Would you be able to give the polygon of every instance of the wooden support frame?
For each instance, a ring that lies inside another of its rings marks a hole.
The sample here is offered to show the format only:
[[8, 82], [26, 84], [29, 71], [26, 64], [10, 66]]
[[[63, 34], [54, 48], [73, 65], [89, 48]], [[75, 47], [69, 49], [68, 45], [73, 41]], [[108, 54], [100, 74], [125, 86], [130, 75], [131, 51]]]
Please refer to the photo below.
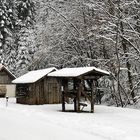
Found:
[[77, 112], [77, 103], [76, 96], [73, 101], [74, 103], [74, 111]]
[[94, 113], [94, 107], [95, 101], [95, 97], [97, 90], [97, 86], [96, 88], [97, 84], [97, 79], [93, 79], [95, 80], [92, 80], [91, 89], [91, 113]]
[[[80, 100], [82, 96], [86, 97], [91, 103], [91, 111], [89, 112], [94, 113], [94, 106], [95, 100], [95, 96], [97, 89], [96, 91], [97, 87], [96, 89], [97, 83], [97, 79], [89, 79], [91, 83], [90, 86], [90, 90], [87, 91], [91, 93], [90, 94], [89, 96], [85, 89], [85, 80], [88, 80], [83, 78], [85, 77], [82, 77], [78, 78], [66, 78], [62, 79], [62, 81], [63, 85], [62, 83], [63, 88], [61, 89], [63, 89], [62, 94], [62, 111], [66, 111], [65, 105], [66, 99], [66, 98], [71, 97], [75, 99], [73, 99], [74, 105], [74, 112], [76, 112], [80, 113], [82, 111], [81, 108], [81, 104]], [[72, 79], [73, 85], [73, 89], [69, 91], [68, 86], [68, 80], [71, 79]]]
[[62, 97], [62, 111], [65, 112], [65, 108], [66, 96], [68, 92], [68, 79], [62, 79], [61, 83], [62, 82], [63, 83], [61, 87]]
[[94, 83], [92, 79], [91, 90], [91, 113], [94, 113]]
[[82, 89], [82, 82], [80, 81], [78, 85], [79, 89], [78, 87], [77, 98], [77, 112], [80, 112], [80, 100]]
[[62, 111], [65, 112], [65, 94], [63, 90], [62, 93]]
[[[77, 100], [75, 95], [73, 102], [74, 102], [74, 111], [77, 112]], [[73, 78], [73, 90], [76, 91], [76, 80], [77, 79]]]

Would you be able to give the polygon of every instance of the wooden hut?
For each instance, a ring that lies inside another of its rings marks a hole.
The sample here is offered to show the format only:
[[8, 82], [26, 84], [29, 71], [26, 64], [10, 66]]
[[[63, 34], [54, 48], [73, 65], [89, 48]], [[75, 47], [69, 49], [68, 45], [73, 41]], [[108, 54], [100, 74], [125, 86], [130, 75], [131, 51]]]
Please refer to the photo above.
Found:
[[74, 111], [76, 112], [80, 112], [81, 110], [81, 105], [83, 109], [83, 107], [87, 105], [83, 103], [81, 103], [81, 98], [83, 98], [83, 97], [87, 99], [91, 102], [91, 112], [94, 112], [94, 101], [96, 96], [97, 90], [97, 80], [101, 77], [107, 75], [109, 75], [109, 72], [99, 69], [95, 67], [80, 67], [78, 68], [65, 68], [48, 74], [48, 77], [55, 77], [60, 81], [61, 85], [62, 103], [62, 111], [65, 111], [65, 102], [66, 102], [68, 98], [73, 98], [74, 104]]
[[24, 75], [18, 78], [13, 81], [12, 82], [16, 84], [16, 91], [17, 103], [26, 104], [47, 104], [60, 103], [61, 99], [60, 98], [59, 92], [60, 88], [59, 84], [56, 79], [56, 78], [49, 77], [49, 79], [47, 76], [49, 73], [56, 70], [56, 68], [52, 67], [54, 68], [50, 68], [39, 70], [31, 71]]
[[0, 64], [0, 97], [4, 97], [7, 96], [11, 97], [15, 96], [15, 86], [16, 85], [12, 84], [12, 80], [14, 80], [16, 78], [4, 65]]

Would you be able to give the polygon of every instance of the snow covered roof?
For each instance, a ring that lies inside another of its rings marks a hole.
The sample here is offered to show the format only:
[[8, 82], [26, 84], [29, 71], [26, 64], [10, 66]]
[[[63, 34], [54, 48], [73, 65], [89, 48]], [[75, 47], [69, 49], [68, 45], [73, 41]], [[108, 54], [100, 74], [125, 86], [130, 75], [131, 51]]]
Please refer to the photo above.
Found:
[[77, 77], [83, 75], [87, 73], [92, 72], [96, 74], [105, 75], [110, 75], [110, 73], [104, 70], [98, 69], [100, 68], [92, 67], [80, 67], [76, 68], [64, 68], [60, 70], [58, 70], [54, 72], [48, 74], [48, 76], [55, 77]]
[[3, 69], [7, 71], [8, 74], [9, 72], [10, 76], [13, 76], [11, 77], [16, 78], [16, 76], [11, 73], [9, 69], [8, 71], [8, 67], [7, 69], [3, 64], [0, 64], [0, 71]]
[[25, 74], [20, 77], [19, 77], [11, 82], [14, 83], [33, 83], [37, 81], [51, 72], [56, 70], [57, 69], [53, 67], [51, 68], [44, 69], [40, 70], [37, 70], [31, 71]]

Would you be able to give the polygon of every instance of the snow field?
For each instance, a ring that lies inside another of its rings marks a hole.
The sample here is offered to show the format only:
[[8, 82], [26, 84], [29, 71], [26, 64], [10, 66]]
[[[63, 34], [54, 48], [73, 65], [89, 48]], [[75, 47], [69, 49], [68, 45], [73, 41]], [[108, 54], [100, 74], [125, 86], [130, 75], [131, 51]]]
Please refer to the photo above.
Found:
[[[121, 108], [103, 106], [95, 105], [95, 113], [81, 113], [65, 112], [61, 112], [61, 104], [56, 105], [26, 105], [16, 104], [14, 99], [9, 99], [8, 108], [5, 104], [5, 99], [0, 98], [0, 136], [0, 140], [32, 140], [30, 139], [39, 140], [69, 140], [73, 139], [74, 140], [78, 139], [83, 140], [85, 139], [90, 140], [130, 140], [140, 140], [140, 111], [135, 109]], [[66, 105], [66, 108], [69, 109], [73, 108], [73, 105]], [[90, 110], [88, 106], [85, 110]]]

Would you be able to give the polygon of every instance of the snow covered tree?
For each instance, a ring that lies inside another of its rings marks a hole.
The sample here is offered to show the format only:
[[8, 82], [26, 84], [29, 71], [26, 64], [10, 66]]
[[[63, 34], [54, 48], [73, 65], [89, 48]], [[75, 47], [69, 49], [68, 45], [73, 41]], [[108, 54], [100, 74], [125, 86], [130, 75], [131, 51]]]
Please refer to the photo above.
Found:
[[23, 22], [20, 22], [24, 25], [22, 26], [31, 26], [29, 25], [33, 24], [35, 11], [34, 7], [35, 7], [34, 3], [30, 0], [16, 0], [16, 7], [18, 19], [19, 19]]
[[[111, 57], [114, 58], [115, 62], [112, 67], [113, 68], [114, 66], [115, 70], [113, 73], [114, 73], [118, 84], [118, 88], [117, 91], [120, 97], [120, 100], [124, 100], [124, 102], [128, 100], [128, 98], [130, 98], [134, 99], [135, 97], [133, 82], [134, 84], [134, 78], [133, 73], [137, 74], [136, 73], [134, 68], [137, 67], [138, 66], [139, 68], [139, 64], [137, 62], [137, 66], [133, 62], [138, 60], [139, 58], [136, 60], [135, 56], [139, 57], [139, 49], [138, 44], [140, 40], [139, 35], [138, 37], [139, 32], [134, 29], [137, 25], [138, 19], [134, 18], [138, 16], [139, 10], [139, 1], [129, 1], [131, 0], [124, 1], [118, 0], [120, 1], [110, 0], [109, 0], [105, 2], [102, 2], [102, 6], [101, 4], [98, 9], [104, 13], [103, 20], [107, 21], [108, 24], [104, 25], [103, 23], [104, 27], [102, 25], [102, 32], [105, 28], [105, 30], [108, 34], [103, 34], [104, 39], [106, 40], [108, 39], [113, 41], [112, 45], [115, 53], [111, 53], [115, 55]], [[124, 68], [127, 71], [124, 72]], [[125, 77], [122, 76], [125, 73]], [[110, 45], [110, 43], [107, 44]], [[122, 94], [126, 93], [125, 94], [125, 95]]]
[[1, 0], [0, 1], [0, 46], [1, 58], [0, 60], [2, 60], [2, 53], [4, 53], [6, 42], [7, 44], [9, 38], [11, 42], [12, 38], [12, 35], [14, 34], [12, 34], [16, 23], [15, 20], [16, 22], [15, 17], [15, 15], [13, 11], [14, 6], [12, 2], [12, 1], [9, 0], [7, 4], [7, 1]]
[[112, 72], [113, 76], [114, 82], [112, 82], [113, 86], [111, 96], [113, 95], [117, 101], [118, 105], [121, 104], [123, 105], [126, 104], [127, 100], [133, 99], [135, 95], [134, 86], [138, 83], [138, 79], [136, 75], [139, 75], [139, 45], [140, 40], [139, 35], [139, 10], [140, 2], [137, 0], [129, 1], [131, 0], [122, 1], [124, 0], [105, 0], [107, 1], [99, 0], [96, 1], [92, 0], [77, 0], [73, 1], [69, 0], [65, 1], [65, 0], [46, 1], [48, 2], [41, 1], [38, 5], [39, 5], [37, 17], [38, 17], [38, 21], [36, 24], [37, 36], [36, 45], [40, 46], [40, 50], [33, 63], [34, 67], [44, 67], [49, 66], [64, 67], [83, 66], [92, 65], [105, 68]]
[[[34, 13], [35, 13], [34, 4], [31, 0], [1, 0], [0, 3], [0, 59], [1, 63], [3, 63], [8, 66], [11, 71], [16, 74], [15, 71], [17, 71], [19, 69], [24, 68], [18, 63], [23, 63], [23, 59], [26, 58], [28, 58], [26, 62], [30, 61], [29, 60], [29, 57], [32, 58], [28, 52], [27, 54], [27, 50], [30, 50], [29, 45], [31, 41], [28, 42], [26, 41], [28, 40], [28, 36], [31, 35], [32, 27], [33, 29]], [[21, 52], [21, 50], [23, 51], [24, 50], [26, 52], [20, 54], [24, 56], [19, 57], [19, 52]], [[26, 46], [23, 42], [27, 42]], [[29, 34], [27, 34], [28, 31]], [[22, 49], [23, 48], [24, 48], [23, 50]]]
[[[34, 2], [33, 2], [30, 0], [17, 0], [16, 2], [17, 14], [19, 21], [18, 26], [19, 28], [16, 33], [15, 42], [18, 51], [16, 59], [17, 63], [16, 72], [17, 70], [17, 75], [21, 75], [21, 74], [26, 72], [28, 70], [27, 67], [30, 63], [33, 57], [33, 53], [35, 52], [31, 50], [35, 47], [32, 47], [33, 41], [32, 36], [34, 36], [34, 32], [33, 31], [35, 19], [34, 20], [35, 9], [34, 9], [35, 7]], [[23, 71], [20, 70], [22, 69]]]

